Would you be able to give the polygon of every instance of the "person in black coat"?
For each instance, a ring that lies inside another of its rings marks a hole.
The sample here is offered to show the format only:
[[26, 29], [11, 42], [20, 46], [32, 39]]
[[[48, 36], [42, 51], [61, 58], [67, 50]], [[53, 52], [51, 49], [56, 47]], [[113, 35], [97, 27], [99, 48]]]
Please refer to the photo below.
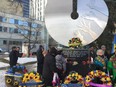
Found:
[[9, 61], [10, 67], [12, 67], [16, 65], [17, 57], [16, 51], [16, 47], [14, 46], [13, 45], [12, 50], [9, 55], [9, 59], [10, 57]]
[[16, 65], [18, 60], [19, 59], [17, 58], [22, 56], [19, 51], [20, 51], [20, 47], [16, 47], [16, 55], [14, 63]]
[[43, 66], [44, 60], [44, 55], [43, 54], [44, 48], [41, 44], [39, 47], [39, 48], [36, 53], [37, 55], [37, 72], [42, 75]]
[[52, 47], [49, 52], [49, 54], [48, 52], [46, 56], [45, 56], [43, 70], [43, 75], [45, 86], [44, 87], [48, 86], [52, 86], [53, 75], [56, 71], [57, 72], [56, 66], [55, 57], [57, 54], [57, 50], [53, 47]]

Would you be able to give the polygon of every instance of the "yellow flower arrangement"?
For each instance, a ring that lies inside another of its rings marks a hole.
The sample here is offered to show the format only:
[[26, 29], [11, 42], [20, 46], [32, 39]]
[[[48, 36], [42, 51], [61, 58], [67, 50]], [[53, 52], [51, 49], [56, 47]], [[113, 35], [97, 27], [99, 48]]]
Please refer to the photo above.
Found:
[[78, 37], [74, 38], [71, 39], [71, 41], [70, 39], [68, 43], [69, 47], [81, 47], [82, 45], [82, 40], [81, 42], [80, 38], [76, 38]]
[[28, 73], [24, 74], [22, 81], [22, 83], [25, 83], [31, 80], [35, 81], [36, 82], [42, 82], [42, 79], [40, 75], [38, 74], [40, 73], [32, 72], [30, 73]]
[[92, 82], [94, 79], [94, 78], [99, 77], [101, 79], [99, 80], [103, 82], [103, 84], [111, 86], [112, 85], [110, 75], [109, 77], [106, 73], [99, 70], [97, 70], [93, 71], [89, 72], [89, 73], [85, 78], [85, 87], [89, 87], [90, 85], [86, 83]]
[[75, 83], [83, 83], [83, 79], [81, 75], [80, 76], [77, 72], [73, 72], [69, 74], [65, 79], [64, 84]]

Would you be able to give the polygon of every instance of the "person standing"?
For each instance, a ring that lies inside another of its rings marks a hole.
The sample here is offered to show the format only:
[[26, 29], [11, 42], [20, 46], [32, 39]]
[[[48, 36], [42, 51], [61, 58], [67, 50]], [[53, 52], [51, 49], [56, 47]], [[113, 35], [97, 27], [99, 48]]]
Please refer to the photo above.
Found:
[[113, 85], [115, 83], [116, 84], [116, 47], [114, 51], [115, 51], [114, 53], [110, 58], [108, 64], [108, 70], [111, 71], [110, 75], [113, 75]]
[[90, 52], [90, 57], [94, 58], [95, 60], [96, 54], [96, 53], [93, 46], [90, 46], [89, 50]]
[[50, 52], [46, 54], [44, 61], [43, 69], [43, 73], [42, 76], [43, 74], [44, 84], [45, 84], [44, 87], [51, 86], [52, 86], [52, 82], [54, 73], [58, 72], [57, 71], [56, 66], [55, 56], [57, 55], [57, 50], [53, 47], [48, 51]]
[[21, 54], [20, 56], [19, 50], [20, 52], [20, 47], [16, 47], [16, 57], [14, 61], [15, 65], [17, 64], [18, 58], [19, 57], [23, 56]]
[[37, 72], [42, 75], [43, 67], [44, 59], [43, 50], [44, 52], [44, 48], [41, 44], [39, 47], [39, 48], [36, 53], [37, 55]]
[[60, 50], [62, 49], [58, 50], [58, 53], [55, 58], [56, 60], [56, 66], [58, 70], [58, 75], [62, 81], [63, 79], [63, 75], [66, 71], [66, 63], [65, 59], [62, 54], [62, 50]]
[[98, 50], [97, 51], [97, 56], [94, 61], [94, 63], [96, 66], [96, 70], [100, 70], [106, 72], [107, 64], [108, 60], [104, 55], [104, 51], [100, 49]]
[[9, 61], [10, 67], [12, 67], [16, 65], [16, 59], [17, 61], [16, 57], [17, 59], [16, 51], [16, 47], [14, 46], [13, 45], [12, 50], [9, 55]]
[[101, 48], [104, 52], [104, 57], [105, 55], [108, 59], [108, 61], [110, 57], [110, 53], [109, 55], [106, 49], [106, 46], [104, 45], [102, 45]]

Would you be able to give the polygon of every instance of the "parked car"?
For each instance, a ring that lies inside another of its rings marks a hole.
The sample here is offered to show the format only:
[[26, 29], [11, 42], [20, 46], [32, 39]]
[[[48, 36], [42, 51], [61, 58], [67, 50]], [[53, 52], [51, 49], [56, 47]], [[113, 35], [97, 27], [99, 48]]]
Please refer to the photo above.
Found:
[[2, 50], [4, 49], [0, 48], [0, 53], [4, 51]]

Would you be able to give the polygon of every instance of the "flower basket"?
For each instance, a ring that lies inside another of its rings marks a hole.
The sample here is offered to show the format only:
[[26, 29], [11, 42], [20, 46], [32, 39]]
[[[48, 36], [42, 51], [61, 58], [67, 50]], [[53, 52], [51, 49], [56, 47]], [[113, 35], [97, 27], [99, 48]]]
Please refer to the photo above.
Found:
[[84, 82], [84, 81], [83, 77], [76, 72], [74, 71], [70, 72], [70, 74], [65, 78], [64, 85], [63, 83], [61, 87], [82, 87]]
[[94, 70], [96, 71], [92, 71], [87, 74], [89, 75], [86, 75], [85, 80], [85, 87], [95, 86], [96, 87], [112, 87], [112, 82], [110, 76], [109, 77], [106, 73], [99, 70]]
[[33, 71], [34, 72], [25, 73], [22, 78], [21, 82], [19, 83], [19, 87], [26, 86], [41, 86], [39, 87], [43, 86], [42, 76], [38, 73]]

